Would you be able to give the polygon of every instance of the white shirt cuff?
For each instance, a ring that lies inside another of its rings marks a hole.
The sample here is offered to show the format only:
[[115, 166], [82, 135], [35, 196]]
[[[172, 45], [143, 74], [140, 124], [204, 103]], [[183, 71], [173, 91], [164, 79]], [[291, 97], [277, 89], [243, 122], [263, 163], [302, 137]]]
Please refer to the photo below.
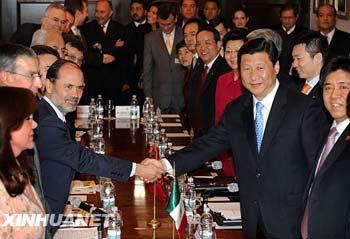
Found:
[[163, 158], [161, 160], [164, 165], [165, 165], [166, 169], [166, 171], [167, 173], [172, 175], [173, 173], [173, 168], [169, 161], [167, 160], [169, 159]]
[[135, 175], [136, 167], [136, 163], [132, 162], [132, 169], [129, 177], [133, 177]]

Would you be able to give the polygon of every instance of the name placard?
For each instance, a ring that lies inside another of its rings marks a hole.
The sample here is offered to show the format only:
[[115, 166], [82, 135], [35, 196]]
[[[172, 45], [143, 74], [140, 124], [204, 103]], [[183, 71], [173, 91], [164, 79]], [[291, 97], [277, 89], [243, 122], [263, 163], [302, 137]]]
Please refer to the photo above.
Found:
[[[130, 118], [130, 106], [116, 106], [115, 109], [115, 117], [118, 118]], [[137, 106], [137, 117], [139, 120], [140, 116], [140, 108], [141, 107]]]

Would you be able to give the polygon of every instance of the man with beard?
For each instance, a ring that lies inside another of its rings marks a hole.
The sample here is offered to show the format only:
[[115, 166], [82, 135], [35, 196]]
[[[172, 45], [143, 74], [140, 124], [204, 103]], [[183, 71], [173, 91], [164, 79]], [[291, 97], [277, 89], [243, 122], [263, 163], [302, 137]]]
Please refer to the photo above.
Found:
[[75, 110], [82, 95], [84, 85], [84, 76], [79, 66], [70, 61], [60, 59], [51, 65], [47, 72], [46, 90], [45, 95], [39, 102], [38, 109], [34, 117], [39, 126], [35, 129], [36, 137], [36, 143], [41, 163], [41, 168], [43, 187], [45, 198], [49, 205], [52, 213], [56, 216], [62, 214], [68, 197], [71, 181], [77, 171], [111, 178], [120, 181], [126, 181], [133, 176], [139, 176], [150, 181], [154, 181], [158, 178], [160, 178], [163, 171], [152, 166], [145, 166], [128, 161], [94, 153], [93, 150], [87, 148], [74, 141], [71, 137], [65, 119], [66, 114]]
[[[84, 25], [81, 30], [86, 42], [87, 48], [87, 52], [86, 72], [88, 91], [89, 96], [97, 98], [97, 95], [102, 94], [105, 99], [110, 99], [118, 104], [119, 97], [121, 93], [126, 87], [121, 73], [122, 71], [122, 51], [124, 43], [121, 39], [124, 35], [123, 26], [117, 22], [111, 19], [113, 12], [111, 2], [104, 0], [96, 1], [95, 10], [95, 20], [92, 21]], [[88, 57], [94, 55], [94, 58]]]
[[139, 99], [143, 100], [143, 91], [138, 89], [142, 87], [143, 58], [144, 52], [144, 38], [145, 34], [151, 32], [151, 25], [146, 22], [146, 4], [144, 0], [132, 0], [130, 4], [130, 13], [132, 20], [129, 24], [125, 26], [125, 53], [126, 59], [125, 68], [126, 68], [125, 72], [128, 76], [128, 82], [131, 89], [131, 94], [137, 94]]

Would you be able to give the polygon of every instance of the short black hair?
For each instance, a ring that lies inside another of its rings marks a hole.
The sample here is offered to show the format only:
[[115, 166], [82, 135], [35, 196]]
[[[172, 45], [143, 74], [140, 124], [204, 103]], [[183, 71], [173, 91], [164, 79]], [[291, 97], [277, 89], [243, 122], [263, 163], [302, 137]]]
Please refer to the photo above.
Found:
[[300, 44], [306, 44], [305, 49], [309, 54], [313, 58], [317, 53], [321, 53], [323, 58], [323, 62], [324, 64], [327, 57], [328, 51], [328, 42], [325, 36], [324, 36], [318, 32], [314, 31], [304, 31], [306, 32], [302, 32], [293, 40], [292, 45], [294, 46]]
[[211, 20], [210, 19], [209, 26], [216, 28], [214, 27], [218, 26], [221, 22], [225, 28], [226, 29], [230, 28], [229, 27], [224, 19], [219, 17], [217, 17], [215, 18]]
[[273, 65], [275, 65], [278, 60], [278, 52], [276, 47], [272, 41], [268, 41], [263, 38], [255, 38], [257, 39], [252, 39], [248, 41], [242, 46], [238, 52], [238, 64], [240, 67], [242, 55], [249, 54], [251, 55], [257, 53], [263, 53], [263, 52], [267, 53]]
[[241, 29], [234, 29], [226, 33], [223, 39], [223, 46], [225, 51], [227, 43], [227, 42], [232, 41], [239, 40], [243, 40], [241, 41], [246, 42], [246, 31], [245, 31]]
[[146, 4], [145, 0], [131, 0], [130, 2], [130, 6], [131, 8], [132, 4], [137, 3], [142, 5], [144, 10], [146, 10], [148, 7], [147, 2]]
[[47, 72], [46, 77], [51, 83], [55, 84], [55, 83], [59, 76], [59, 72], [62, 67], [66, 64], [70, 64], [74, 65], [79, 69], [81, 69], [77, 64], [71, 61], [63, 59], [58, 59], [50, 66]]
[[341, 70], [350, 74], [350, 58], [348, 57], [343, 56], [339, 56], [334, 58], [333, 58], [325, 64], [321, 70], [320, 75], [320, 84], [323, 86], [326, 79], [329, 74], [338, 70]]
[[214, 39], [216, 43], [220, 41], [220, 35], [218, 31], [214, 28], [210, 26], [207, 25], [197, 32], [197, 37], [199, 33], [205, 31], [211, 32], [214, 36]]
[[177, 16], [178, 11], [177, 6], [175, 3], [165, 2], [160, 4], [159, 5], [157, 14], [159, 18], [165, 20], [169, 18], [171, 14], [175, 19]]
[[179, 51], [179, 50], [184, 47], [186, 47], [185, 41], [183, 40], [177, 43], [175, 48], [176, 52], [177, 55]]
[[247, 9], [241, 6], [242, 7], [236, 8], [238, 9], [233, 10], [232, 17], [234, 17], [234, 14], [239, 11], [241, 11], [246, 15], [244, 16], [249, 17], [249, 15]]
[[337, 10], [336, 9], [333, 5], [326, 3], [328, 4], [322, 4], [318, 7], [316, 11], [316, 15], [319, 16], [319, 9], [322, 7], [327, 6], [331, 8], [333, 12], [333, 15], [336, 16], [337, 14]]
[[194, 23], [196, 23], [198, 27], [198, 30], [202, 29], [202, 28], [207, 25], [203, 23], [204, 22], [197, 18], [192, 18], [187, 21], [186, 22], [183, 27], [182, 29], [184, 30], [187, 26], [188, 25]]
[[292, 10], [295, 17], [299, 14], [299, 8], [297, 4], [294, 4], [288, 3], [284, 5], [281, 8], [279, 14], [280, 12], [280, 17], [282, 14], [282, 12]]
[[59, 54], [57, 50], [51, 47], [44, 45], [36, 45], [31, 47], [38, 56], [41, 55], [52, 55], [58, 58], [58, 59], [60, 58]]
[[221, 10], [221, 5], [219, 1], [217, 0], [206, 0], [204, 4], [204, 6], [209, 2], [211, 2], [216, 3], [216, 4], [219, 10], [220, 8]]
[[85, 49], [81, 39], [82, 38], [78, 36], [73, 34], [63, 34], [63, 37], [65, 44], [69, 44], [68, 43], [73, 47], [84, 53]]
[[87, 3], [87, 0], [65, 0], [64, 5], [65, 8], [71, 13], [73, 13], [73, 17], [78, 10], [81, 12], [83, 11], [84, 7], [84, 3], [88, 4]]

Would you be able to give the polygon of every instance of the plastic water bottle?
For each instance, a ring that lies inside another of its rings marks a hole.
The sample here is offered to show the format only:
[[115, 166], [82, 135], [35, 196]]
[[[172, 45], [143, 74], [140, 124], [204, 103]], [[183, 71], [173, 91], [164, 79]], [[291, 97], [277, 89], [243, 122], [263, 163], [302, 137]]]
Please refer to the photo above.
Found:
[[108, 221], [108, 227], [107, 238], [110, 239], [121, 239], [121, 232], [122, 220], [121, 216], [118, 212], [118, 208], [115, 206], [111, 208], [110, 212], [109, 210]]
[[103, 100], [102, 95], [98, 95], [98, 98], [96, 102], [96, 107], [98, 115], [98, 119], [101, 120], [103, 120], [104, 107], [104, 103]]
[[115, 206], [115, 189], [114, 185], [112, 181], [108, 180], [108, 181], [103, 182], [101, 189], [101, 193], [100, 191], [102, 201], [103, 203], [103, 208], [107, 211], [111, 210], [111, 208]]
[[136, 95], [132, 95], [132, 98], [130, 104], [130, 119], [132, 120], [136, 120], [138, 117], [138, 101]]
[[194, 181], [192, 177], [188, 177], [187, 179], [187, 183], [184, 187], [183, 195], [185, 207], [186, 215], [188, 216], [192, 216], [192, 210], [190, 206], [190, 200], [191, 196], [195, 190], [195, 186]]
[[150, 105], [150, 97], [146, 97], [145, 101], [144, 102], [142, 111], [143, 115], [144, 118], [148, 113]]
[[96, 105], [94, 97], [93, 99], [92, 97], [90, 102], [89, 109], [89, 113], [88, 118], [90, 122], [93, 122], [95, 119], [96, 109]]
[[204, 206], [203, 213], [200, 220], [200, 238], [203, 239], [213, 239], [215, 238], [215, 234], [213, 228], [213, 218], [211, 214], [210, 215], [210, 210], [206, 203]]

